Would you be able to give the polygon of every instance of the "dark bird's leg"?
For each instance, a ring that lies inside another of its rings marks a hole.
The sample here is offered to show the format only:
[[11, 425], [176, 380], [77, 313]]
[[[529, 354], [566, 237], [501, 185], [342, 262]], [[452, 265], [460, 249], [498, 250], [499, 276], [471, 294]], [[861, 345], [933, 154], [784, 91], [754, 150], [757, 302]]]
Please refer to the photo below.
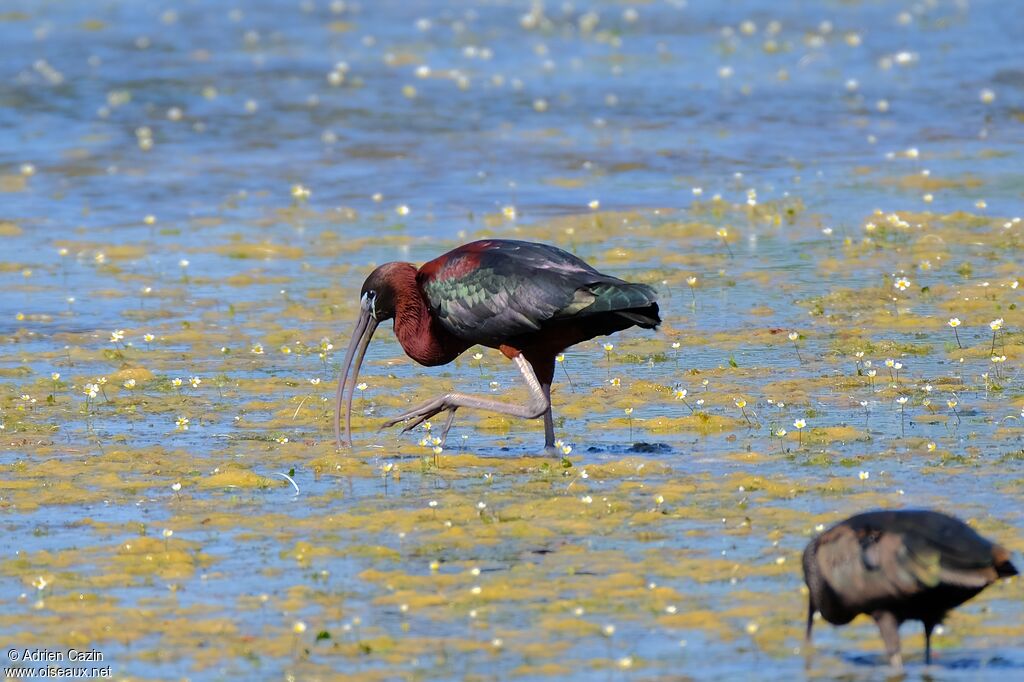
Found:
[[557, 455], [561, 454], [555, 447], [555, 439], [551, 401], [551, 386], [555, 370], [555, 359], [553, 355], [544, 355], [539, 357], [535, 356], [529, 358], [529, 362], [535, 370], [548, 406], [544, 414], [545, 446], [542, 454], [549, 455]]
[[553, 420], [553, 416], [551, 404], [551, 386], [549, 382], [548, 384], [542, 384], [544, 395], [548, 403], [548, 407], [544, 414], [545, 442], [545, 451], [554, 454], [558, 454], [555, 451], [555, 444]]
[[925, 636], [925, 665], [931, 665], [931, 643], [930, 641], [933, 630], [936, 624], [934, 622], [926, 621], [924, 622]]
[[899, 623], [894, 614], [888, 611], [876, 611], [872, 615], [877, 624], [884, 642], [890, 663], [895, 668], [902, 669], [902, 660], [900, 649], [899, 632], [898, 634]]
[[814, 604], [813, 597], [809, 595], [808, 604], [808, 612], [805, 636], [805, 646], [803, 651], [804, 659], [804, 666], [806, 670], [810, 670], [812, 654], [812, 632], [816, 608]]
[[514, 361], [522, 374], [529, 391], [529, 399], [525, 405], [511, 404], [496, 400], [455, 392], [436, 397], [386, 422], [384, 426], [389, 427], [405, 421], [403, 432], [409, 431], [428, 419], [446, 410], [454, 411], [461, 407], [480, 409], [527, 419], [534, 419], [543, 415], [549, 409], [549, 401], [531, 365], [518, 350], [502, 346], [502, 351]]

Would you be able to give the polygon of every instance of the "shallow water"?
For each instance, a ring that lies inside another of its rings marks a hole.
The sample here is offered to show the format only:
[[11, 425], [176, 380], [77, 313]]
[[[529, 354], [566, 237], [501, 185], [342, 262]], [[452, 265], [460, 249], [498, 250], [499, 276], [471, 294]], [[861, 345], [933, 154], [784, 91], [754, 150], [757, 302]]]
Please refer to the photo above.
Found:
[[[880, 640], [869, 621], [838, 630], [819, 622], [814, 659], [805, 667], [799, 554], [816, 527], [873, 506], [931, 506], [955, 513], [1017, 553], [1024, 551], [1024, 423], [1021, 183], [1024, 91], [1015, 8], [1002, 2], [738, 2], [417, 3], [6, 2], [0, 8], [0, 287], [0, 521], [11, 541], [0, 562], [0, 636], [13, 647], [98, 648], [120, 679], [327, 678], [338, 672], [366, 679], [542, 679], [882, 677]], [[422, 432], [376, 431], [383, 419], [449, 387], [513, 399], [521, 394], [513, 368], [496, 352], [474, 348], [449, 367], [422, 370], [407, 359], [386, 328], [371, 347], [357, 404], [355, 449], [336, 453], [330, 434], [332, 383], [357, 310], [357, 289], [373, 265], [395, 258], [419, 263], [479, 235], [534, 239], [566, 247], [610, 274], [658, 286], [665, 322], [659, 333], [627, 332], [568, 350], [553, 396], [558, 436], [573, 450], [562, 460], [535, 457], [541, 426], [466, 412], [436, 459]], [[931, 679], [1005, 678], [1024, 668], [1020, 580], [996, 585], [948, 618]], [[903, 643], [911, 677], [922, 676], [920, 628], [907, 624]], [[101, 376], [108, 380], [92, 399], [84, 391]]]

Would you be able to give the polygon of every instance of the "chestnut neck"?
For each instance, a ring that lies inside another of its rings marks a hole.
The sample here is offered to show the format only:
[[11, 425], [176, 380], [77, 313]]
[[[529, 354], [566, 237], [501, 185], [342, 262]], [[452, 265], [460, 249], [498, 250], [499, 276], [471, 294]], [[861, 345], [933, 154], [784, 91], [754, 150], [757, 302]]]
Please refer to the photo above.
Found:
[[410, 263], [398, 263], [389, 275], [389, 282], [394, 290], [395, 306], [394, 332], [407, 355], [418, 363], [428, 366], [447, 364], [464, 351], [469, 346], [452, 335], [436, 322], [431, 313], [424, 295], [417, 281], [417, 269]]

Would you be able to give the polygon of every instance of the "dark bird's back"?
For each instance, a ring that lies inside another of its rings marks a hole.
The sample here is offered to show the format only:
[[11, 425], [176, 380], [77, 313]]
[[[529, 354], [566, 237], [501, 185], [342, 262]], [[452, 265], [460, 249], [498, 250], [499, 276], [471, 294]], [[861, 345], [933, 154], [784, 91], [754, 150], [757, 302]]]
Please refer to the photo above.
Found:
[[818, 610], [826, 620], [837, 625], [848, 623], [859, 613], [871, 614], [878, 622], [891, 657], [900, 655], [896, 627], [905, 620], [922, 620], [926, 631], [926, 658], [930, 650], [930, 632], [949, 610], [963, 603], [1000, 578], [1018, 574], [1006, 549], [985, 539], [960, 520], [942, 513], [924, 510], [868, 512], [854, 516], [825, 531], [808, 545], [803, 556], [805, 579], [810, 592], [808, 638], [811, 630], [813, 613]]
[[538, 345], [561, 349], [596, 336], [610, 334], [635, 325], [652, 329], [661, 323], [655, 292], [650, 286], [629, 282], [601, 273], [581, 259], [561, 249], [549, 245], [513, 240], [491, 239], [468, 243], [420, 267], [418, 281], [439, 322], [452, 334], [472, 342], [493, 346], [508, 344], [526, 351]]

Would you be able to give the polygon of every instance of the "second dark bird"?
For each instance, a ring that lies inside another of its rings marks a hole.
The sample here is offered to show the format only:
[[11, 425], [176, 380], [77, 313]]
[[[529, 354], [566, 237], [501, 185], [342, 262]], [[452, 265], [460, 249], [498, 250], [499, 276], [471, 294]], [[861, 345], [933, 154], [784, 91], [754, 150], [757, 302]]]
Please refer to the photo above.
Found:
[[835, 625], [844, 625], [863, 612], [876, 620], [892, 665], [902, 667], [898, 628], [905, 620], [921, 620], [925, 631], [925, 662], [931, 661], [931, 633], [947, 612], [973, 597], [1000, 578], [1018, 574], [1006, 549], [985, 539], [960, 520], [939, 512], [924, 510], [876, 511], [856, 515], [828, 529], [809, 543], [803, 555], [804, 577], [810, 593], [806, 636], [810, 642], [814, 613], [819, 611], [825, 620]]
[[[553, 451], [555, 442], [550, 393], [557, 355], [574, 344], [636, 326], [652, 330], [661, 322], [655, 292], [650, 286], [628, 282], [601, 273], [576, 256], [553, 246], [521, 241], [492, 239], [467, 243], [417, 268], [413, 264], [398, 262], [381, 265], [369, 275], [362, 286], [359, 317], [345, 357], [337, 391], [335, 415], [335, 434], [338, 445], [349, 444], [352, 396], [365, 351], [379, 322], [394, 318], [394, 333], [408, 356], [425, 367], [447, 364], [475, 344], [498, 349], [518, 366], [530, 394], [524, 405], [454, 392], [440, 395], [386, 422], [386, 427], [405, 421], [404, 432], [442, 412], [449, 412], [440, 436], [443, 443], [457, 408], [476, 408], [529, 419], [544, 417], [546, 451]], [[341, 434], [341, 403], [346, 402], [344, 441]]]

